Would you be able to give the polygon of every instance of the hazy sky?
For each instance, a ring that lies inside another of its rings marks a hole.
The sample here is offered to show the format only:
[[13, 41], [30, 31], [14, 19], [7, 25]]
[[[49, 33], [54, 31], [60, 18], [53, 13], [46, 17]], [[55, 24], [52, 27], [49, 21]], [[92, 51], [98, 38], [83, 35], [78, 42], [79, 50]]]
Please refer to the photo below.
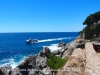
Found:
[[0, 0], [0, 32], [74, 32], [82, 30], [84, 26], [83, 23], [83, 22], [88, 15], [98, 11], [100, 10], [100, 0]]

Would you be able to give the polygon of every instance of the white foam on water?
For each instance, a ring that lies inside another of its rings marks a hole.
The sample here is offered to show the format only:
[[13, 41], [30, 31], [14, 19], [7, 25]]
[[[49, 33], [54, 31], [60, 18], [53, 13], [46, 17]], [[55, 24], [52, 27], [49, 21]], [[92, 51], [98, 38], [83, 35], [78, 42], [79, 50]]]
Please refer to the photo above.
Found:
[[5, 64], [0, 64], [0, 66], [4, 66], [9, 65], [13, 68], [15, 68], [17, 65], [17, 63], [13, 61], [15, 60], [12, 58], [10, 59], [4, 59], [0, 61], [0, 63], [4, 63]]
[[50, 49], [51, 53], [52, 51], [61, 49], [61, 47], [58, 47], [58, 44], [52, 44], [49, 46], [42, 46], [44, 47], [48, 47]]
[[13, 68], [16, 68], [14, 67], [18, 66], [18, 64], [26, 57], [24, 56], [21, 58], [23, 59], [18, 62], [14, 62], [16, 61], [12, 58], [0, 60], [0, 66], [4, 66], [9, 65]]
[[[25, 56], [17, 55], [16, 54], [15, 59], [17, 58], [21, 58], [22, 59], [18, 62], [14, 62], [16, 61], [12, 58], [0, 60], [0, 66], [4, 66], [9, 65], [13, 68], [14, 68], [20, 63], [24, 61]], [[73, 37], [63, 37], [65, 38], [60, 38], [48, 39], [42, 40], [38, 40], [38, 42], [47, 42], [59, 40], [70, 39]], [[61, 47], [58, 47], [58, 44], [52, 44], [48, 46], [42, 46], [44, 47], [48, 47], [51, 51], [52, 53], [52, 51], [61, 49]]]
[[70, 37], [62, 37], [64, 38], [60, 38], [48, 39], [42, 40], [38, 40], [38, 42], [47, 42], [59, 40], [70, 39], [72, 38]]

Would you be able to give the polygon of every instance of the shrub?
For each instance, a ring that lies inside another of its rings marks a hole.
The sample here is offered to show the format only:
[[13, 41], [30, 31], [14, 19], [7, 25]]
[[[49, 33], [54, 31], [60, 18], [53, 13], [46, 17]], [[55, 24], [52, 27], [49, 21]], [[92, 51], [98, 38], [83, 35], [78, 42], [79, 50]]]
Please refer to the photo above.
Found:
[[64, 66], [64, 65], [68, 59], [69, 58], [62, 59], [62, 58], [58, 56], [54, 56], [53, 54], [49, 53], [48, 55], [47, 64], [49, 67], [55, 70], [57, 70], [63, 66]]
[[100, 37], [100, 11], [99, 11], [97, 12], [96, 12], [92, 14], [91, 14], [87, 17], [83, 23], [83, 25], [87, 25], [83, 30], [79, 32], [81, 34], [79, 35], [85, 34], [84, 37], [84, 39], [91, 39], [89, 40]]
[[90, 26], [86, 26], [81, 32], [80, 34], [83, 34], [84, 32], [85, 36], [85, 39], [92, 39], [100, 37], [100, 23], [95, 25]]

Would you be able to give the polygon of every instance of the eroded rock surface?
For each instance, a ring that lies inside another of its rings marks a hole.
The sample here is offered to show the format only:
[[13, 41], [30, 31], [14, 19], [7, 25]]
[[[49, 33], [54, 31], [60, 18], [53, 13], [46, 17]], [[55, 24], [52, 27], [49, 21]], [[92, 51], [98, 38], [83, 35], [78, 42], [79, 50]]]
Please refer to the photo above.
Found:
[[92, 43], [87, 43], [85, 47], [86, 55], [86, 62], [84, 75], [100, 75], [100, 59], [97, 54], [93, 47]]
[[68, 61], [62, 69], [59, 69], [62, 71], [59, 71], [57, 75], [83, 75], [84, 67], [84, 62], [83, 64], [84, 60], [84, 56], [83, 58], [84, 54], [84, 52], [82, 52], [83, 50], [79, 48], [77, 49], [75, 49], [72, 54], [69, 58]]

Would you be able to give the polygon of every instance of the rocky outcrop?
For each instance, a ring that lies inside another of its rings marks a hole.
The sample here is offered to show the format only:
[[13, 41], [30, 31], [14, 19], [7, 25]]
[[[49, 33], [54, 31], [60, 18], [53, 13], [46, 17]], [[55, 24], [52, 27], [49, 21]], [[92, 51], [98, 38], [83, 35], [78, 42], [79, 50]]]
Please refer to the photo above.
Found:
[[25, 58], [24, 61], [21, 62], [18, 66], [18, 68], [23, 69], [27, 68], [25, 69], [30, 68], [35, 68], [36, 62], [35, 56], [29, 56]]
[[83, 50], [79, 48], [77, 49], [75, 49], [72, 54], [69, 58], [67, 62], [61, 70], [60, 68], [60, 71], [56, 74], [59, 75], [83, 75], [84, 71], [84, 62], [83, 64], [84, 60], [84, 56], [83, 58], [84, 54], [82, 51], [83, 51]]
[[51, 54], [56, 55], [58, 55], [62, 52], [59, 50], [55, 50], [51, 52], [53, 53]]
[[51, 73], [50, 68], [48, 67], [46, 63], [47, 55], [50, 53], [50, 49], [47, 47], [44, 48], [44, 49], [40, 51], [40, 53], [34, 56], [28, 56], [21, 62], [20, 63], [16, 68], [12, 69], [13, 68], [9, 65], [5, 65], [7, 66], [0, 67], [0, 72], [1, 74], [0, 75], [3, 75], [4, 72], [4, 75], [46, 75]]
[[64, 47], [64, 50], [61, 55], [63, 59], [64, 58], [68, 57], [73, 53], [74, 49], [79, 48], [84, 49], [85, 47], [85, 42], [89, 41], [87, 40], [81, 39], [81, 36], [78, 36], [77, 38], [68, 44], [67, 43]]
[[[51, 73], [50, 72], [50, 68], [47, 66], [46, 62], [47, 56], [50, 52], [50, 49], [47, 47], [46, 47], [42, 50], [41, 50], [39, 54], [35, 56], [29, 56], [25, 58], [23, 62], [21, 62], [21, 64], [17, 66], [20, 70], [23, 69], [27, 70], [25, 71], [21, 71], [19, 72], [23, 75], [38, 75], [42, 74], [43, 75]], [[46, 71], [49, 70], [48, 72], [43, 71], [46, 70]]]
[[93, 46], [92, 42], [86, 42], [85, 47], [85, 49], [82, 49], [78, 48], [74, 49], [73, 53], [71, 55], [68, 60], [68, 61], [64, 66], [64, 67], [59, 70], [62, 70], [58, 72], [57, 75], [100, 75], [100, 59], [95, 50], [93, 47]]
[[[24, 75], [28, 75], [29, 71], [27, 70], [31, 69], [29, 70], [34, 69], [35, 69], [36, 65], [36, 60], [35, 56], [29, 56], [25, 58], [24, 61], [23, 61], [17, 66], [19, 69], [21, 74]], [[21, 71], [22, 70], [24, 71]]]
[[61, 41], [58, 45], [58, 47], [61, 47], [66, 45], [66, 43], [62, 42]]
[[44, 48], [44, 49], [40, 51], [39, 55], [42, 56], [46, 56], [50, 53], [50, 49], [47, 47]]
[[79, 45], [78, 41], [80, 40], [77, 38], [75, 40], [70, 43], [66, 45], [64, 51], [63, 51], [61, 56], [63, 57], [61, 58], [65, 58], [72, 54], [73, 50], [75, 49], [77, 45]]
[[1, 74], [0, 75], [2, 74], [5, 75], [11, 75], [12, 67], [9, 65], [5, 65], [7, 66], [0, 67]]

